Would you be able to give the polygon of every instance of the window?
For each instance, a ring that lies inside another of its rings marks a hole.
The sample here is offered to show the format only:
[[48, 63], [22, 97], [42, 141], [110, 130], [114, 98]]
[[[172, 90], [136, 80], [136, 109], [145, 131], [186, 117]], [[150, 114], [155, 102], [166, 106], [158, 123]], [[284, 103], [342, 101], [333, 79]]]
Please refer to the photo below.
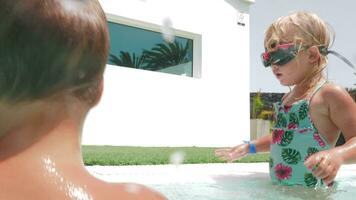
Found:
[[196, 34], [175, 30], [175, 37], [173, 42], [167, 42], [163, 39], [160, 26], [125, 18], [107, 14], [111, 45], [108, 64], [139, 69], [147, 70], [193, 77], [200, 77], [201, 71], [201, 36]]

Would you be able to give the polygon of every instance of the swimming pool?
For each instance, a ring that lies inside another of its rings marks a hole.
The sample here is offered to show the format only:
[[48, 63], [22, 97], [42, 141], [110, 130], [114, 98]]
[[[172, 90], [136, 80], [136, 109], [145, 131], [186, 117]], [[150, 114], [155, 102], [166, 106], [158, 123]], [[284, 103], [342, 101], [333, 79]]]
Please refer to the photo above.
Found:
[[173, 165], [137, 166], [122, 166], [118, 167], [104, 166], [95, 166], [87, 167], [90, 173], [99, 178], [111, 182], [133, 182], [145, 184], [161, 192], [170, 200], [249, 200], [253, 199], [280, 200], [294, 200], [305, 199], [322, 200], [355, 199], [356, 193], [356, 165], [346, 165], [342, 166], [336, 179], [335, 187], [331, 188], [322, 188], [312, 189], [300, 187], [286, 187], [271, 184], [268, 172], [268, 163], [238, 163], [231, 164], [186, 164], [177, 166]]

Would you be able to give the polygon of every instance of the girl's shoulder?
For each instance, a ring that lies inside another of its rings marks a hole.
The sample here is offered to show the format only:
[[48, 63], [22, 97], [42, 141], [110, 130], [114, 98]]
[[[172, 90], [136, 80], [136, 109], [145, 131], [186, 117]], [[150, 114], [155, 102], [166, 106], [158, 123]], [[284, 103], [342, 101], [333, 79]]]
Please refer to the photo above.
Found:
[[337, 95], [344, 94], [346, 93], [347, 95], [347, 92], [345, 88], [335, 83], [331, 82], [328, 82], [324, 84], [320, 91], [321, 94], [326, 95], [326, 97], [331, 97]]
[[350, 94], [347, 92], [345, 88], [337, 84], [330, 82], [326, 83], [325, 83], [318, 93], [320, 97], [324, 99], [329, 104], [340, 103], [340, 101], [344, 101], [349, 99], [350, 98], [351, 98]]

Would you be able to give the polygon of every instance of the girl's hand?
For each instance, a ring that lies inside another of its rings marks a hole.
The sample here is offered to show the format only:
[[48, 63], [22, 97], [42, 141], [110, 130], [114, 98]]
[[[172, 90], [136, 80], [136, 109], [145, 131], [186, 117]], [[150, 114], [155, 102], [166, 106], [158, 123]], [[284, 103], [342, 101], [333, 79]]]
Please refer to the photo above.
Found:
[[318, 178], [322, 179], [324, 183], [328, 186], [332, 184], [336, 176], [339, 169], [343, 162], [342, 157], [338, 151], [334, 149], [323, 151], [314, 154], [309, 157], [304, 163], [307, 168], [312, 171], [313, 175]]
[[228, 162], [232, 162], [240, 159], [247, 155], [249, 151], [249, 144], [242, 144], [235, 147], [230, 148], [220, 149], [215, 150], [215, 155], [221, 159]]

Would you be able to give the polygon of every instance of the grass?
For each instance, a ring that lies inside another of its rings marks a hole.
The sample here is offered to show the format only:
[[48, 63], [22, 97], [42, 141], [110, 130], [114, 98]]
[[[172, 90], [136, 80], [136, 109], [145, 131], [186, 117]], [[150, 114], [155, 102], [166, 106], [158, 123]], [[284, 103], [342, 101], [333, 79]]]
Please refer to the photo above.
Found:
[[[184, 164], [213, 163], [223, 163], [225, 162], [215, 157], [214, 152], [216, 148], [200, 147], [138, 147], [116, 146], [86, 146], [82, 146], [84, 161], [85, 165], [116, 165], [114, 166], [123, 165], [147, 165], [170, 164], [170, 155], [176, 152], [183, 152], [185, 156], [184, 160]], [[249, 155], [236, 162], [248, 163], [255, 162], [268, 162], [269, 156], [268, 152], [263, 154]]]

